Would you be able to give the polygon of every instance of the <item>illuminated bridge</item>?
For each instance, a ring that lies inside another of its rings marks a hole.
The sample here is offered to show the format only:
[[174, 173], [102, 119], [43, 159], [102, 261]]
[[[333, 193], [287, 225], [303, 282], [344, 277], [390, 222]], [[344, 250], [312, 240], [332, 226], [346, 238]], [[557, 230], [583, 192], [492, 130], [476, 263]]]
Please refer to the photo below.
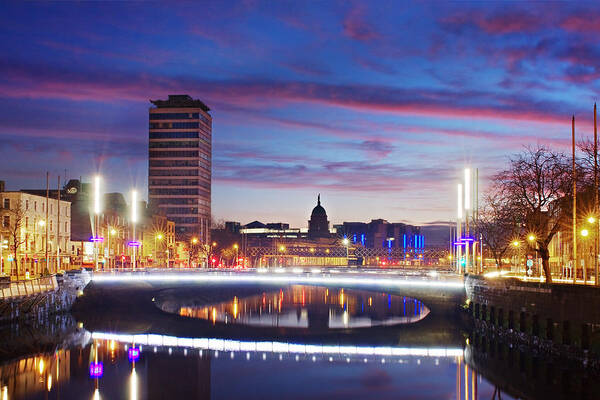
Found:
[[[322, 346], [315, 356], [326, 357], [351, 354], [353, 348], [368, 343], [367, 348], [377, 345], [387, 354], [400, 356], [407, 351], [404, 347], [410, 347], [413, 351], [437, 354], [445, 349], [463, 348], [464, 340], [457, 311], [465, 300], [463, 276], [453, 274], [433, 272], [425, 273], [394, 270], [374, 270], [341, 268], [295, 267], [232, 271], [216, 270], [157, 270], [111, 273], [96, 273], [73, 307], [72, 313], [90, 332], [117, 332], [129, 335], [159, 335], [137, 337], [136, 342], [160, 346], [182, 337], [185, 347], [212, 350], [214, 343], [230, 346], [224, 351], [244, 352], [250, 351], [247, 343], [271, 343], [274, 348], [301, 349], [296, 344]], [[274, 318], [278, 319], [298, 314], [298, 321], [307, 321], [304, 313], [308, 313], [308, 330], [290, 328], [279, 324], [271, 326], [254, 326], [228, 323], [219, 316], [217, 325], [211, 318], [186, 315], [190, 306], [198, 314], [209, 312], [222, 312], [223, 305], [232, 306], [234, 298], [239, 300], [239, 310], [251, 306], [249, 300], [268, 296], [263, 308], [263, 314], [276, 305], [272, 297], [277, 297], [281, 289], [292, 291], [284, 297], [290, 299], [291, 292], [305, 286], [307, 298], [320, 299], [326, 292], [334, 302], [344, 293], [361, 292], [362, 300], [342, 306], [338, 303], [337, 310], [353, 312], [349, 307], [354, 307], [356, 322], [370, 315], [361, 311], [361, 301], [366, 309], [371, 297], [387, 311], [388, 303], [402, 307], [403, 301], [411, 304], [411, 310], [426, 311], [425, 316], [400, 325], [370, 325], [368, 329], [354, 328], [352, 322], [341, 329], [331, 328], [341, 316], [317, 311], [314, 304], [307, 304], [291, 314], [275, 314]], [[203, 338], [221, 340], [226, 342], [197, 341]], [[370, 356], [358, 350], [357, 356]], [[394, 347], [403, 342], [403, 349]]]

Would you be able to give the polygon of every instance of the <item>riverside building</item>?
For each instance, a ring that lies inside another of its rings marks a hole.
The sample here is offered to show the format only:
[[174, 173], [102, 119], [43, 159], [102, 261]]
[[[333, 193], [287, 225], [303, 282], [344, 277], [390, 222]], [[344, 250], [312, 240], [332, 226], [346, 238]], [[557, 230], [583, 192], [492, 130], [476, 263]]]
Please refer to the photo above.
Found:
[[197, 238], [204, 243], [210, 242], [211, 191], [211, 170], [212, 120], [209, 107], [201, 101], [194, 99], [188, 95], [169, 95], [167, 100], [150, 100], [153, 105], [149, 110], [149, 150], [148, 197], [150, 205], [166, 215], [168, 219], [175, 222], [176, 236], [179, 240]]

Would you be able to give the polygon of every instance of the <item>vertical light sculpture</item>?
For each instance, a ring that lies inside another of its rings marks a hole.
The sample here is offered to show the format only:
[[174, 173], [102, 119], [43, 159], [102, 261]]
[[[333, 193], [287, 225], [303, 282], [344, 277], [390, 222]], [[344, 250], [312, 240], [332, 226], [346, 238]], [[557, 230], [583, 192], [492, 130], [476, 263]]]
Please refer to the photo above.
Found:
[[[465, 220], [465, 236], [469, 238], [469, 211], [471, 208], [471, 199], [472, 195], [471, 188], [471, 183], [472, 179], [471, 174], [471, 168], [464, 168], [464, 198]], [[466, 241], [465, 246], [465, 272], [468, 272], [469, 268], [470, 260], [469, 254], [470, 250], [470, 241]]]
[[457, 226], [456, 239], [457, 237], [456, 246], [456, 258], [457, 272], [460, 273], [461, 271], [462, 247], [462, 245], [460, 244], [462, 236], [462, 228], [463, 206], [463, 185], [459, 183], [457, 187]]
[[136, 255], [137, 247], [136, 234], [137, 212], [137, 190], [132, 190], [131, 195], [131, 199], [132, 203], [131, 208], [131, 219], [133, 235], [132, 258], [132, 269], [135, 270], [136, 266]]
[[96, 175], [94, 178], [94, 195], [93, 199], [94, 223], [93, 236], [94, 242], [95, 264], [95, 270], [98, 271], [98, 252], [99, 230], [99, 217], [101, 212], [100, 189], [100, 176]]

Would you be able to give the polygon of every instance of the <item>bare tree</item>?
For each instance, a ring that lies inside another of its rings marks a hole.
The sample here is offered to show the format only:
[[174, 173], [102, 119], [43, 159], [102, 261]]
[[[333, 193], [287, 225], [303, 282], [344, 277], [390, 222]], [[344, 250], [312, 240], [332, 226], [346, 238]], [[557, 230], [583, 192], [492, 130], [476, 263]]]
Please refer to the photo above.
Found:
[[26, 243], [26, 237], [22, 235], [22, 230], [25, 226], [26, 218], [26, 212], [20, 200], [18, 199], [11, 199], [12, 201], [11, 207], [2, 209], [2, 222], [4, 225], [4, 219], [8, 217], [8, 226], [4, 227], [8, 229], [9, 243], [9, 249], [13, 255], [13, 263], [16, 274], [17, 280], [19, 279], [19, 252], [22, 245]]
[[569, 160], [564, 154], [553, 151], [543, 146], [529, 147], [510, 159], [508, 168], [494, 176], [493, 183], [497, 190], [499, 201], [508, 205], [516, 220], [522, 219], [522, 226], [526, 234], [531, 234], [535, 235], [535, 240], [529, 242], [533, 249], [537, 250], [541, 258], [546, 281], [550, 283], [552, 279], [549, 264], [549, 243], [565, 221], [569, 218], [569, 205], [571, 201], [572, 183]]
[[497, 268], [501, 269], [502, 263], [502, 259], [508, 251], [511, 241], [515, 236], [519, 234], [519, 221], [515, 220], [515, 216], [510, 207], [510, 204], [505, 202], [505, 199], [497, 193], [496, 188], [494, 188], [485, 194], [476, 223], [476, 229], [480, 232], [483, 242], [491, 253], [496, 263]]

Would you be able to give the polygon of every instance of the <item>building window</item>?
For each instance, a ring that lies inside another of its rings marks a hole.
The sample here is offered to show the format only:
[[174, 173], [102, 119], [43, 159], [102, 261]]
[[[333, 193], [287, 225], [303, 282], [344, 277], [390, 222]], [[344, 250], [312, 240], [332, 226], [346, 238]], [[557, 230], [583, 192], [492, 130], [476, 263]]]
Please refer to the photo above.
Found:
[[3, 219], [3, 227], [7, 228], [10, 227], [10, 216], [4, 216]]
[[3, 203], [3, 207], [6, 209], [10, 209], [10, 200], [9, 198], [5, 198]]
[[34, 211], [37, 211], [37, 201], [34, 201]]
[[29, 200], [26, 200], [25, 203], [25, 209], [28, 210], [29, 210]]
[[54, 230], [53, 229], [53, 221], [50, 221], [50, 231]]

